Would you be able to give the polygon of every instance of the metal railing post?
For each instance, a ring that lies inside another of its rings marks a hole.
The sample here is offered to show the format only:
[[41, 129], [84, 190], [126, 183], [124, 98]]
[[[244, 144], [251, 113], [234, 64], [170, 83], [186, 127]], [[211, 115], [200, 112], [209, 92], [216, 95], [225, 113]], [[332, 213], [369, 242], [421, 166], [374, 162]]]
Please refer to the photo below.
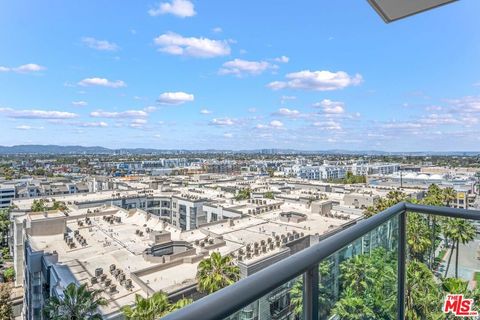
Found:
[[311, 320], [312, 318], [312, 308], [313, 282], [313, 275], [311, 271], [313, 270], [309, 269], [303, 275], [303, 309], [303, 320]]
[[406, 273], [406, 252], [407, 248], [406, 237], [406, 222], [407, 212], [404, 210], [398, 215], [399, 223], [398, 261], [398, 267], [397, 272], [398, 277], [397, 298], [398, 307], [397, 316], [398, 314], [397, 320], [405, 320], [405, 295]]
[[318, 297], [319, 279], [318, 274], [319, 272], [318, 267], [318, 263], [311, 268], [306, 271], [303, 275], [304, 286], [303, 291], [303, 320], [311, 320], [316, 319], [316, 315], [318, 315]]

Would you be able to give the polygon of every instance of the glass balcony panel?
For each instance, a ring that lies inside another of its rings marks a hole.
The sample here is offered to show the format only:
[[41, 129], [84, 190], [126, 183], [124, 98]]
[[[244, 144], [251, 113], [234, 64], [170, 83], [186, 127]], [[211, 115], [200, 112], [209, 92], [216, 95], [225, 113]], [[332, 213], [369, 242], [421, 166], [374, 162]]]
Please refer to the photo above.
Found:
[[[419, 310], [425, 309], [429, 311], [429, 315], [443, 315], [443, 307], [446, 294], [462, 294], [468, 298], [478, 299], [480, 284], [480, 238], [478, 233], [480, 229], [480, 222], [471, 220], [445, 217], [425, 214], [409, 213], [407, 221], [407, 230], [408, 252], [406, 289], [408, 294], [410, 288], [414, 286], [419, 289], [415, 292], [421, 292], [427, 299], [409, 303], [407, 298], [407, 311], [412, 309]], [[417, 316], [425, 316], [417, 311]]]
[[357, 315], [357, 319], [396, 319], [398, 310], [397, 299], [398, 276], [397, 271], [398, 259], [399, 225], [398, 215], [348, 245], [339, 250], [323, 261], [319, 263], [319, 278], [318, 319], [327, 319], [348, 318], [349, 313]]
[[303, 275], [290, 281], [270, 292], [246, 307], [236, 312], [224, 320], [283, 320], [292, 319], [299, 320], [303, 319], [302, 315], [303, 309], [302, 305], [303, 301]]

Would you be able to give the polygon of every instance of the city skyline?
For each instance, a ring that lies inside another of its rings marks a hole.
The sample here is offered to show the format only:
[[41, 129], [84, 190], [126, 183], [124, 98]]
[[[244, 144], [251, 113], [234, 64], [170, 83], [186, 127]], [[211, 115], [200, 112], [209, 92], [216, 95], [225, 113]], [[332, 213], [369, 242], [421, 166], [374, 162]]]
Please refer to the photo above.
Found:
[[471, 32], [480, 26], [475, 14], [480, 8], [479, 2], [466, 0], [386, 26], [366, 2], [347, 3], [319, 3], [310, 1], [298, 6], [285, 1], [227, 3], [174, 0], [116, 5], [110, 1], [76, 4], [53, 1], [50, 6], [22, 1], [3, 4], [0, 14], [0, 34], [4, 50], [0, 50], [0, 119], [4, 130], [0, 138], [0, 145], [41, 144], [100, 146], [111, 148], [194, 149], [221, 149], [242, 150], [267, 148], [309, 150], [453, 151], [475, 151], [480, 140], [480, 66], [474, 63], [480, 52], [479, 35]]

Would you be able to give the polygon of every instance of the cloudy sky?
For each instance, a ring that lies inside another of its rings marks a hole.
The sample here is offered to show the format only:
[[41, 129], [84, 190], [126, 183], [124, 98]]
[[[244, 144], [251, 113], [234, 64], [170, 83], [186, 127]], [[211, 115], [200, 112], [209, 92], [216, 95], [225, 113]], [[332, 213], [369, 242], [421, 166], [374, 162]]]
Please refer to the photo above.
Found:
[[383, 23], [366, 1], [207, 0], [119, 1], [37, 1], [17, 0], [0, 3], [0, 145], [29, 144], [96, 145], [111, 147], [137, 147], [202, 149], [213, 148], [244, 149], [271, 148], [292, 148], [306, 150], [344, 149], [357, 150], [413, 151], [480, 150], [480, 1], [465, 0], [389, 25]]

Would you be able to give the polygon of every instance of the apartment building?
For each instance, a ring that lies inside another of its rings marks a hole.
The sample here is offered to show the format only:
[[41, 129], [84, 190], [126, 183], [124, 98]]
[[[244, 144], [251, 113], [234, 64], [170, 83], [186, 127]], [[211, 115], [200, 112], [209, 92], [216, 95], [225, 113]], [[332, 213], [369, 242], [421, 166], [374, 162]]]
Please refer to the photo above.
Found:
[[11, 204], [11, 201], [15, 198], [16, 192], [15, 186], [10, 184], [0, 184], [0, 209], [8, 208]]
[[321, 166], [309, 166], [301, 167], [298, 174], [300, 178], [311, 180], [324, 180], [341, 179], [345, 177], [347, 171], [344, 167], [340, 167], [327, 165], [323, 165]]

